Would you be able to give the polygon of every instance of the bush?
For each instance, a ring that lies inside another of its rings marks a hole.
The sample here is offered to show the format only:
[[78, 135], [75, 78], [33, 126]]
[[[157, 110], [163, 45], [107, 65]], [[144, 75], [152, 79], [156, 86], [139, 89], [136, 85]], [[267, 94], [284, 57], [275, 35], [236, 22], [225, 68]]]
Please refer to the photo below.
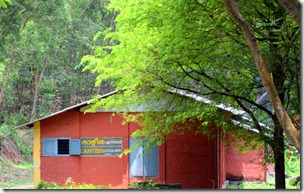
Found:
[[294, 149], [290, 147], [284, 152], [285, 154], [285, 170], [286, 174], [290, 177], [293, 177], [300, 176], [301, 167], [300, 164], [300, 156], [298, 152]]
[[151, 180], [144, 182], [131, 182], [130, 187], [128, 188], [133, 189], [156, 189], [158, 183], [154, 182]]
[[1, 124], [0, 127], [0, 137], [5, 137], [10, 135], [11, 134], [11, 130], [9, 126], [6, 124]]
[[107, 186], [101, 185], [96, 186], [92, 184], [80, 183], [76, 183], [72, 178], [68, 178], [65, 183], [61, 186], [60, 186], [54, 182], [50, 182], [40, 181], [36, 187], [34, 188], [37, 189], [107, 189], [111, 188], [111, 185]]
[[55, 183], [51, 182], [52, 183], [46, 182], [41, 180], [35, 188], [36, 189], [63, 189]]
[[18, 148], [18, 149], [22, 155], [23, 158], [27, 161], [32, 161], [33, 149], [33, 147], [28, 145], [26, 140], [28, 140], [29, 139], [20, 138], [17, 132], [12, 130], [10, 135], [13, 140], [17, 146]]
[[181, 189], [181, 185], [179, 184], [159, 184], [156, 182], [154, 182], [151, 180], [143, 182], [132, 182], [130, 185], [129, 189]]

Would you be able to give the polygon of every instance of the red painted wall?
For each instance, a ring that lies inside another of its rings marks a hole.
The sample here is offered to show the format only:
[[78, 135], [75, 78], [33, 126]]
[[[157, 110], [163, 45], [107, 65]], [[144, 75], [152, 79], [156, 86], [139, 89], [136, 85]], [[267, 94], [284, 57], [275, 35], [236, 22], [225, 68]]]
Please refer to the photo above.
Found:
[[181, 183], [183, 188], [217, 188], [216, 170], [216, 140], [207, 140], [206, 136], [202, 135], [195, 135], [189, 133], [182, 135], [171, 135], [167, 138], [165, 146], [166, 152], [166, 183]]
[[[124, 156], [120, 158], [117, 156], [41, 156], [41, 179], [47, 181], [53, 181], [60, 184], [64, 183], [68, 177], [72, 177], [76, 182], [91, 183], [98, 185], [107, 185], [111, 184], [115, 187], [120, 186], [126, 186], [128, 182], [122, 180], [128, 176], [128, 172], [127, 168], [128, 157]], [[41, 124], [41, 138], [67, 138], [78, 139], [84, 137], [123, 137], [123, 149], [128, 148], [128, 129], [127, 125], [121, 125], [122, 118], [116, 115], [111, 117], [112, 113], [105, 113], [85, 114], [75, 111], [69, 111], [42, 121]]]
[[[263, 149], [259, 150], [255, 150], [248, 152], [244, 152], [240, 151], [240, 145], [244, 144], [242, 143], [244, 142], [237, 142], [233, 141], [227, 148], [227, 179], [230, 180], [244, 180], [244, 176], [247, 181], [257, 181], [257, 180], [265, 182], [266, 180], [266, 175], [265, 166], [262, 162], [264, 157], [264, 151]], [[259, 148], [262, 148], [262, 144], [261, 147]]]
[[[61, 184], [65, 182], [68, 177], [72, 177], [75, 181], [79, 181], [79, 158], [76, 156], [55, 156], [57, 157], [49, 156], [41, 156], [41, 164], [40, 168], [41, 174], [41, 179], [45, 181], [52, 181]], [[41, 121], [41, 138], [70, 138], [75, 139], [79, 138], [79, 113], [75, 111], [70, 111]], [[42, 146], [42, 139], [41, 141], [41, 148]]]
[[[180, 183], [183, 188], [220, 188], [222, 184], [226, 179], [226, 171], [230, 171], [228, 166], [225, 166], [231, 158], [227, 153], [227, 161], [226, 158], [226, 151], [221, 141], [216, 143], [216, 139], [209, 140], [202, 134], [195, 135], [187, 132], [185, 135], [172, 135], [168, 136], [166, 143], [159, 147], [159, 177], [151, 179], [160, 183]], [[68, 177], [72, 177], [74, 181], [84, 183], [92, 183], [96, 185], [110, 185], [120, 188], [127, 188], [132, 181], [143, 181], [149, 179], [133, 178], [129, 178], [129, 159], [127, 155], [120, 158], [117, 156], [41, 156], [41, 179], [45, 181], [52, 181], [62, 185]], [[129, 136], [140, 127], [136, 123], [121, 124], [123, 119], [118, 115], [112, 116], [114, 113], [90, 113], [84, 114], [74, 110], [71, 110], [41, 121], [41, 138], [68, 138], [77, 139], [85, 137], [123, 137], [123, 150], [129, 147]]]
[[[80, 160], [80, 180], [81, 182], [97, 184], [118, 186], [123, 186], [123, 176], [128, 177], [127, 165], [128, 159], [125, 155], [121, 159], [117, 156], [78, 156]], [[80, 138], [85, 137], [123, 137], [123, 149], [128, 148], [128, 125], [122, 125], [121, 123], [123, 119], [119, 116], [112, 116], [112, 113], [90, 113], [84, 114], [80, 113]]]

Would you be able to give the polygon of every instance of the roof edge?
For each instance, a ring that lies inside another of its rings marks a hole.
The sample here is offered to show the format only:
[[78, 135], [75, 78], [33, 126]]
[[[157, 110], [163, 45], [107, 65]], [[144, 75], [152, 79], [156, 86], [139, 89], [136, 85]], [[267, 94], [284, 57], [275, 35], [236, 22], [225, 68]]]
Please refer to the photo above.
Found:
[[[89, 104], [91, 102], [95, 100], [96, 99], [92, 99], [81, 103], [71, 106], [59, 111], [54, 113], [41, 118], [39, 118], [35, 120], [29, 122], [18, 126], [13, 128], [12, 130], [21, 129], [29, 129], [33, 127], [33, 124], [39, 121], [52, 117], [61, 113], [66, 112], [73, 109], [85, 106]], [[113, 91], [98, 97], [98, 99], [105, 98], [107, 97], [115, 94], [119, 92], [117, 91]]]

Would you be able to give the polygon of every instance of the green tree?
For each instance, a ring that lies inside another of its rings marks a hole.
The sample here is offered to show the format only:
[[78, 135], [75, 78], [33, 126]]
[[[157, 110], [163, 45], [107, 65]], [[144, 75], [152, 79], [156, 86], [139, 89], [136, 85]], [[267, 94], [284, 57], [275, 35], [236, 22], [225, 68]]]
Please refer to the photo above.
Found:
[[[281, 34], [274, 31], [275, 30], [280, 30], [284, 22], [280, 21], [277, 23], [273, 30], [268, 28], [269, 32], [273, 37], [275, 41], [270, 41], [269, 46], [271, 49], [269, 53], [272, 60], [268, 61], [272, 74], [272, 78], [267, 66], [267, 61], [265, 61], [262, 50], [258, 44], [251, 25], [241, 13], [235, 1], [226, 0], [224, 1], [226, 8], [233, 18], [241, 28], [245, 39], [250, 49], [259, 73], [270, 99], [271, 104], [274, 109], [277, 119], [275, 126], [275, 130], [274, 134], [276, 142], [273, 146], [275, 159], [276, 167], [284, 171], [284, 162], [282, 160], [284, 152], [282, 147], [284, 146], [283, 129], [291, 139], [296, 148], [300, 151], [300, 131], [296, 129], [295, 125], [292, 122], [284, 106], [283, 106], [285, 98], [284, 87], [284, 82], [288, 80], [284, 66], [282, 59], [276, 50], [280, 47], [276, 44], [281, 43], [279, 38]], [[285, 188], [285, 180], [282, 172], [276, 175], [276, 188]], [[278, 11], [274, 11], [274, 15], [278, 16], [282, 15], [282, 8], [280, 9], [270, 6]], [[295, 64], [293, 69], [298, 70], [299, 65]], [[287, 64], [294, 64], [293, 62]]]
[[60, 110], [64, 108], [89, 99], [94, 95], [101, 92], [108, 92], [112, 88], [106, 83], [95, 88], [95, 82], [96, 76], [87, 72], [83, 74], [80, 60], [83, 55], [90, 53], [90, 49], [92, 45], [100, 45], [102, 41], [101, 37], [93, 41], [95, 34], [111, 26], [113, 18], [113, 13], [105, 9], [106, 1], [96, 1], [86, 0], [76, 1], [72, 0], [58, 1], [47, 0], [43, 1], [32, 1], [14, 1], [5, 9], [0, 9], [0, 47], [2, 52], [0, 54], [0, 72], [3, 76], [0, 79], [0, 123], [7, 123], [14, 118], [14, 126]]
[[[200, 131], [205, 134], [210, 134], [207, 126], [213, 123], [211, 119], [226, 132], [232, 132], [228, 118], [213, 105], [207, 105], [197, 100], [190, 102], [184, 98], [195, 98], [202, 97], [213, 100], [215, 104], [224, 104], [244, 110], [243, 119], [233, 118], [241, 123], [245, 119], [250, 119], [259, 133], [260, 139], [270, 145], [274, 151], [276, 168], [276, 188], [285, 188], [284, 167], [284, 148], [283, 131], [278, 119], [274, 113], [250, 51], [242, 37], [242, 32], [230, 17], [222, 1], [166, 1], [157, 0], [148, 2], [140, 1], [112, 1], [108, 8], [118, 12], [115, 31], [109, 29], [105, 34], [105, 38], [110, 44], [94, 49], [95, 55], [89, 55], [83, 58], [83, 62], [87, 62], [87, 69], [99, 74], [96, 81], [97, 86], [103, 81], [111, 81], [117, 90], [125, 91], [97, 102], [92, 111], [100, 106], [122, 108], [132, 104], [143, 105], [148, 112], [136, 116], [130, 115], [126, 118], [130, 121], [139, 121], [144, 130], [136, 132], [134, 136], [142, 135], [151, 137], [151, 141], [163, 142], [169, 133], [183, 131], [176, 131], [174, 126], [178, 123], [197, 117], [203, 121]], [[297, 107], [299, 100], [299, 71], [300, 65], [299, 28], [280, 6], [276, 1], [247, 1], [242, 1], [240, 5], [255, 32], [263, 51], [268, 61], [274, 61], [279, 56], [281, 67], [274, 62], [268, 64], [272, 66], [271, 71], [273, 78], [285, 75], [276, 88], [281, 97], [286, 99], [285, 107], [291, 117], [300, 113]], [[165, 98], [168, 105], [157, 105], [157, 110], [151, 107], [151, 101], [156, 104], [162, 103]], [[164, 113], [155, 114], [156, 110]]]
[[0, 0], [0, 7], [5, 8], [7, 8], [7, 4], [11, 3], [11, 0]]

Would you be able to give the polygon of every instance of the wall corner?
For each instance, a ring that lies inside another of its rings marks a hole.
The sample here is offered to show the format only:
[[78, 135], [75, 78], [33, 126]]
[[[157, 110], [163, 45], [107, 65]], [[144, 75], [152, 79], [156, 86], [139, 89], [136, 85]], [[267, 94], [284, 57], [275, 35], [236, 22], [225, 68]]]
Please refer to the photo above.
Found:
[[34, 170], [34, 186], [37, 186], [41, 178], [40, 175], [40, 158], [41, 152], [40, 135], [40, 123], [39, 121], [34, 123], [34, 145], [33, 152]]

